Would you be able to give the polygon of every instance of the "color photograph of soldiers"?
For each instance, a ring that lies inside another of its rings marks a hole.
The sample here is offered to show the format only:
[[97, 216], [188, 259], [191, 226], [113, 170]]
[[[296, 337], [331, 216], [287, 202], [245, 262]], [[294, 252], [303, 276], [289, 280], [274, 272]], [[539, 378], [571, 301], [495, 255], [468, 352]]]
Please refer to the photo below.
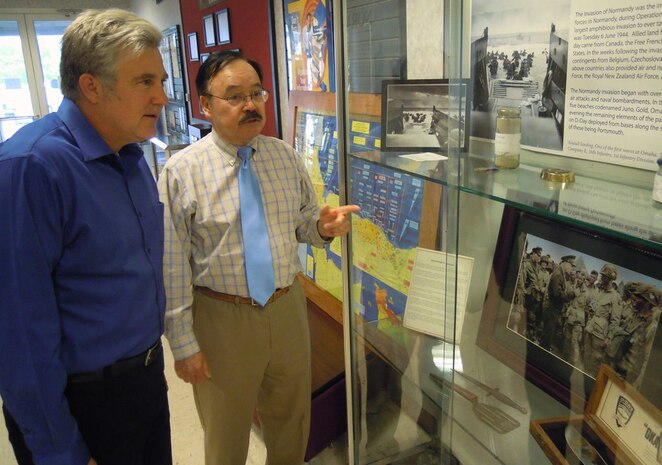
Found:
[[620, 295], [613, 285], [616, 281], [618, 276], [616, 267], [610, 264], [606, 264], [601, 267], [595, 289], [587, 303], [588, 318], [585, 329], [586, 337], [584, 344], [584, 370], [594, 376], [605, 357], [605, 348], [611, 336], [620, 323], [623, 310], [623, 303]]
[[641, 385], [652, 347], [661, 313], [662, 293], [659, 289], [651, 285], [639, 282], [629, 282], [624, 285], [623, 292], [624, 306], [621, 322], [612, 335], [606, 350], [606, 360], [624, 379], [637, 388]]
[[524, 303], [527, 313], [527, 329], [537, 340], [541, 335], [535, 333], [536, 323], [541, 321], [542, 315], [542, 304], [550, 274], [545, 271], [542, 265], [542, 248], [534, 247], [529, 255], [529, 259], [522, 264], [523, 274], [522, 279], [524, 287]]
[[652, 348], [662, 308], [662, 281], [650, 277], [629, 269], [528, 234], [525, 250], [521, 260], [507, 326], [511, 330], [595, 379], [600, 364], [606, 363], [637, 388], [641, 384]]

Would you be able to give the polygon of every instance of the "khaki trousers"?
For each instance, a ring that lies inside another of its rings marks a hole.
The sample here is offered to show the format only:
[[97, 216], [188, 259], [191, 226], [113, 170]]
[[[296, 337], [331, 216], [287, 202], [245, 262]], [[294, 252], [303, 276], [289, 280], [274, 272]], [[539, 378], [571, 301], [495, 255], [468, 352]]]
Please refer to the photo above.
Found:
[[216, 300], [195, 291], [193, 306], [193, 325], [197, 340], [207, 359], [211, 374], [211, 380], [194, 386], [194, 397], [204, 432], [206, 465], [245, 465], [253, 415], [256, 410], [260, 420], [266, 449], [268, 465], [295, 465], [303, 463], [309, 432], [311, 393], [310, 341], [305, 297], [300, 283], [295, 279], [290, 291], [264, 308]]

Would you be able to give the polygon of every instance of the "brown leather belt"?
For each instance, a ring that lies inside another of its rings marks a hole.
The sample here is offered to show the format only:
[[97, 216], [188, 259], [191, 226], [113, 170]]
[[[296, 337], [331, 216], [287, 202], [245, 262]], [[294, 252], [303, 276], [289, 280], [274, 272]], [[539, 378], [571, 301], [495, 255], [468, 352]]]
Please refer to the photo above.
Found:
[[[261, 306], [251, 298], [222, 293], [206, 287], [196, 286], [194, 289], [207, 296], [214, 299], [228, 302], [232, 302], [236, 304], [246, 304], [254, 306]], [[288, 287], [277, 289], [266, 303], [265, 306], [273, 302], [291, 290], [289, 285]]]

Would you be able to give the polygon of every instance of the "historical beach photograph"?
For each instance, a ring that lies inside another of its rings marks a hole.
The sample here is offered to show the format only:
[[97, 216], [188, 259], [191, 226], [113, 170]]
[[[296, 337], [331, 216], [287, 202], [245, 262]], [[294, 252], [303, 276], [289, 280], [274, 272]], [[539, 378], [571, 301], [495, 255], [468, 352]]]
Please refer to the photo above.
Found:
[[471, 136], [486, 139], [495, 139], [495, 122], [498, 109], [506, 107], [519, 108], [521, 112], [521, 145], [551, 151], [562, 151], [563, 141], [570, 10], [570, 0], [564, 0], [552, 3], [539, 0], [514, 0], [506, 6], [487, 0], [473, 0], [472, 5], [471, 64], [472, 94], [471, 113]]
[[[381, 149], [395, 151], [425, 150], [438, 151], [447, 151], [449, 145], [454, 146], [465, 147], [466, 102], [467, 90], [466, 83], [452, 85], [446, 80], [412, 80], [410, 81], [384, 81], [382, 92], [382, 132]], [[463, 105], [461, 111], [457, 111], [458, 105]]]

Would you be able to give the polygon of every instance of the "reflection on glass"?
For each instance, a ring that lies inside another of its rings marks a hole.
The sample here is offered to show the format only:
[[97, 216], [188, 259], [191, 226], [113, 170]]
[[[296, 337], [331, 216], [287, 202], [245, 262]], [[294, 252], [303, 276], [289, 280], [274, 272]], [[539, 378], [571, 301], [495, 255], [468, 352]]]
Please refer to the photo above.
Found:
[[3, 58], [3, 64], [0, 68], [0, 142], [9, 138], [22, 126], [32, 121], [32, 102], [28, 85], [27, 75], [22, 50], [22, 45], [17, 20], [1, 20], [0, 25], [0, 34], [2, 38], [0, 42], [0, 54]]
[[61, 39], [65, 29], [72, 22], [69, 20], [35, 20], [34, 24], [44, 83], [44, 88], [49, 112], [56, 111], [60, 104], [63, 97], [60, 90], [59, 75], [60, 55], [61, 51], [60, 47]]

